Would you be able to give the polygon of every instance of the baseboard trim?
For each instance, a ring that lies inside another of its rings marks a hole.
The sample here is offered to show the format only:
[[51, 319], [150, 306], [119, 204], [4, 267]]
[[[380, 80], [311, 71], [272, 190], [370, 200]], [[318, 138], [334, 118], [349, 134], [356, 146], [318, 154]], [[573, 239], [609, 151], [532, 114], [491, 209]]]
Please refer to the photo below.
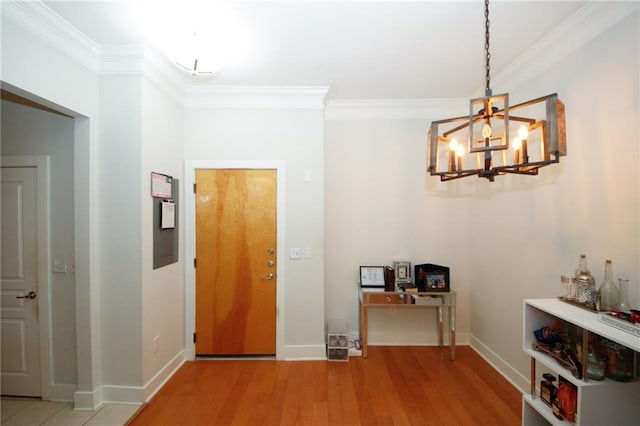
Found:
[[50, 400], [53, 401], [66, 402], [70, 402], [74, 401], [74, 396], [77, 390], [77, 384], [53, 384], [50, 388]]
[[102, 395], [102, 390], [103, 389], [99, 388], [93, 391], [79, 391], [75, 392], [74, 397], [74, 410], [91, 411], [96, 410], [100, 408], [104, 403]]
[[107, 385], [101, 387], [103, 396], [103, 403], [111, 403], [141, 405], [144, 401], [144, 389], [140, 386], [115, 386]]
[[143, 389], [144, 401], [147, 402], [152, 399], [155, 395], [162, 387], [177, 371], [186, 361], [185, 350], [183, 349], [172, 359], [151, 379], [144, 385]]
[[310, 360], [326, 360], [326, 349], [325, 345], [286, 345], [284, 348], [284, 352], [283, 356], [277, 358], [287, 361]]
[[470, 346], [484, 359], [508, 381], [522, 393], [524, 394], [529, 392], [530, 384], [530, 380], [519, 372], [486, 345], [482, 342], [473, 336], [469, 336], [471, 341]]
[[[368, 344], [372, 346], [438, 346], [438, 337], [437, 333], [432, 333], [422, 334], [418, 336], [414, 333], [399, 334], [397, 333], [393, 336], [393, 340], [388, 339], [390, 333], [369, 333], [369, 339]], [[469, 334], [465, 333], [456, 333], [455, 339], [456, 341], [456, 346], [460, 346], [469, 345]], [[449, 335], [447, 331], [445, 331], [443, 341], [444, 346], [449, 345]]]
[[175, 373], [182, 365], [186, 361], [184, 348], [177, 354], [152, 378], [143, 386], [119, 386], [105, 385], [101, 386], [94, 391], [77, 391], [73, 394], [74, 408], [77, 410], [96, 410], [106, 403], [112, 403], [136, 405], [140, 405], [152, 398], [155, 394]]

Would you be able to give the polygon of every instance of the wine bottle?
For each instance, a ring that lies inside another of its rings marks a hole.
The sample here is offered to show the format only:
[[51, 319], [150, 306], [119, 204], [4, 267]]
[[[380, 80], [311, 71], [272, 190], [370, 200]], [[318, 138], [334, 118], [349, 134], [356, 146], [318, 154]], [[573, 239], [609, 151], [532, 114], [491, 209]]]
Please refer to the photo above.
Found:
[[613, 279], [613, 268], [611, 260], [606, 260], [605, 265], [604, 280], [600, 287], [599, 286], [598, 294], [600, 302], [598, 309], [600, 311], [610, 311], [617, 308], [619, 297], [619, 291]]

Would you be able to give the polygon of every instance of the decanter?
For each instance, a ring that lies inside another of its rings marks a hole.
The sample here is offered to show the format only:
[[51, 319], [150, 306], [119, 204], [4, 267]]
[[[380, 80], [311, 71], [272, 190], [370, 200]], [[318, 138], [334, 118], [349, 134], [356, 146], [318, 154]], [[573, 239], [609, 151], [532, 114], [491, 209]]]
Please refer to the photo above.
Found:
[[590, 272], [587, 265], [586, 255], [581, 253], [579, 260], [579, 265], [575, 272], [574, 282], [576, 286], [576, 301], [589, 307], [595, 308], [595, 294], [596, 296], [595, 280], [593, 276]]
[[619, 291], [613, 279], [613, 268], [611, 260], [606, 260], [605, 265], [605, 269], [604, 280], [598, 291], [599, 301], [600, 301], [598, 310], [603, 311], [610, 311], [614, 309], [617, 309], [619, 300]]

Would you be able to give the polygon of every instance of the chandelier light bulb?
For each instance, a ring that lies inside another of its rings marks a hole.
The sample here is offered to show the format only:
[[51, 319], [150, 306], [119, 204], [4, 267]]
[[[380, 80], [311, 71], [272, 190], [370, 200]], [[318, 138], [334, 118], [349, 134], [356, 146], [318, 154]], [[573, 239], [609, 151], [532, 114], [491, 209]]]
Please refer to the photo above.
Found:
[[458, 144], [457, 140], [454, 138], [452, 138], [449, 145], [450, 149], [452, 152], [456, 152], [459, 145]]
[[486, 139], [491, 137], [492, 133], [492, 129], [490, 124], [489, 123], [485, 123], [482, 129], [482, 137]]
[[518, 150], [521, 148], [522, 144], [522, 140], [520, 137], [516, 137], [513, 141], [513, 146], [514, 150]]
[[462, 157], [463, 156], [465, 152], [464, 147], [462, 144], [458, 144], [457, 148], [456, 149], [456, 154], [458, 157]]
[[526, 127], [527, 126], [521, 125], [518, 131], [518, 135], [520, 139], [526, 139], [528, 135], [528, 128]]

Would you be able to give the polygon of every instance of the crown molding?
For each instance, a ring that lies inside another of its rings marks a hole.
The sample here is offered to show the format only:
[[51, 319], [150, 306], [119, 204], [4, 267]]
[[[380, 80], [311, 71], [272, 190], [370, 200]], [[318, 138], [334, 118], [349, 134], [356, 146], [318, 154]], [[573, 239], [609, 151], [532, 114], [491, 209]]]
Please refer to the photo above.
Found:
[[58, 50], [66, 54], [95, 73], [99, 70], [98, 59], [99, 45], [65, 20], [40, 1], [2, 1], [1, 6], [2, 14], [37, 36]]
[[172, 64], [168, 64], [165, 59], [147, 47], [142, 45], [112, 45], [100, 47], [100, 66], [99, 71], [100, 75], [140, 75], [145, 77], [176, 102], [183, 104], [184, 78], [180, 75]]
[[104, 75], [129, 75], [142, 74], [144, 70], [144, 60], [148, 55], [146, 47], [141, 45], [108, 45], [100, 47], [99, 54], [99, 74]]
[[437, 117], [463, 115], [468, 113], [469, 99], [374, 99], [370, 100], [336, 100], [328, 102], [325, 109], [325, 120], [350, 120], [409, 119], [433, 119]]
[[186, 108], [271, 108], [304, 109], [322, 109], [324, 105], [324, 100], [329, 88], [324, 86], [210, 86], [186, 86], [185, 91], [185, 99], [184, 103]]
[[[142, 74], [177, 101], [189, 108], [245, 107], [254, 108], [322, 108], [329, 87], [245, 86], [207, 86], [194, 84], [163, 57], [142, 46], [100, 46], [39, 1], [3, 1], [0, 6], [3, 18], [8, 17], [55, 48], [94, 72], [105, 75]], [[615, 1], [589, 2], [493, 77], [492, 81], [496, 87], [512, 88], [519, 87], [565, 57], [570, 53], [639, 9], [639, 2]], [[328, 102], [324, 111], [326, 120], [401, 119], [420, 119], [447, 116], [454, 116], [466, 111], [468, 100], [452, 99], [395, 99], [391, 100], [336, 100]], [[481, 87], [473, 93], [483, 92]]]
[[[588, 2], [542, 39], [524, 52], [510, 64], [492, 77], [492, 86], [510, 90], [526, 83], [589, 41], [640, 9], [640, 3], [622, 1]], [[339, 100], [329, 101], [325, 109], [325, 120], [413, 119], [434, 119], [440, 117], [452, 117], [468, 113], [468, 99], [390, 99], [388, 100]], [[484, 92], [484, 87], [480, 87], [468, 96], [472, 98]]]
[[[602, 1], [587, 3], [536, 43], [525, 51], [517, 58], [494, 76], [492, 76], [492, 86], [501, 87], [505, 92], [521, 86], [563, 59], [572, 52], [640, 9], [640, 3], [633, 1]], [[485, 88], [478, 88], [475, 93], [482, 93]]]

